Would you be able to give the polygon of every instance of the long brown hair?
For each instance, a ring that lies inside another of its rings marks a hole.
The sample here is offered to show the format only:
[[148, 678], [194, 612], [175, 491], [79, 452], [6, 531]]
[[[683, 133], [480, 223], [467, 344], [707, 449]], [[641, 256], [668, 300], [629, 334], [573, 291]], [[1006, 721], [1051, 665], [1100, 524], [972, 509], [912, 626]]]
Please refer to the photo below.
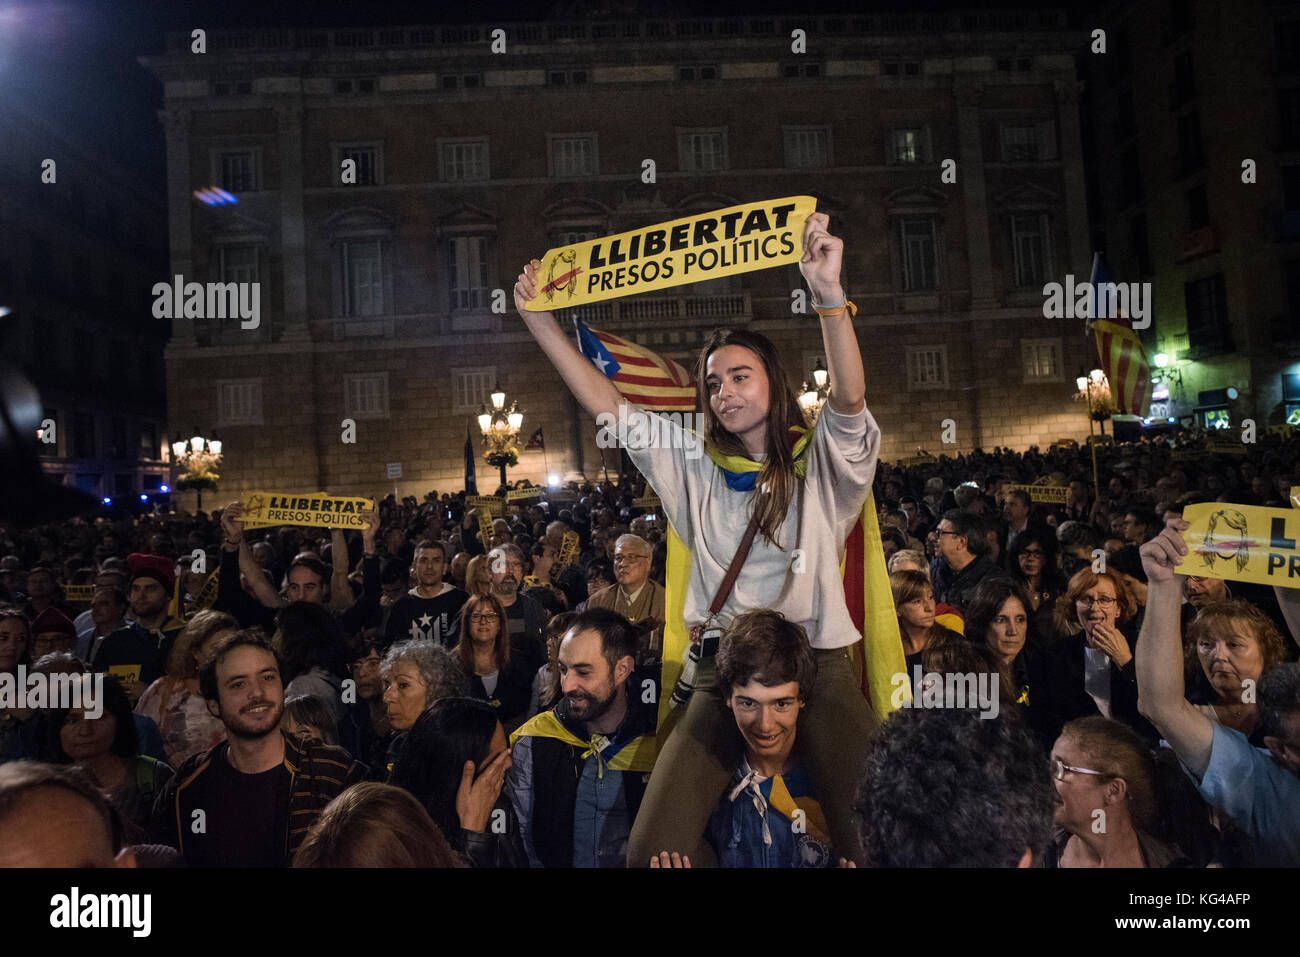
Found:
[[711, 447], [723, 454], [749, 456], [740, 438], [724, 428], [712, 410], [706, 378], [708, 358], [715, 350], [732, 345], [745, 347], [759, 358], [769, 381], [769, 404], [767, 418], [767, 446], [765, 458], [756, 480], [752, 515], [758, 518], [759, 530], [767, 541], [779, 547], [776, 536], [785, 520], [795, 488], [796, 478], [789, 434], [793, 427], [806, 425], [805, 420], [780, 364], [776, 347], [767, 337], [755, 332], [722, 328], [714, 331], [701, 350], [696, 365], [697, 405], [702, 411], [706, 425], [705, 438]]
[[472, 678], [475, 673], [473, 643], [470, 620], [471, 615], [481, 609], [494, 612], [498, 615], [498, 628], [494, 643], [495, 660], [499, 670], [505, 670], [510, 660], [509, 624], [504, 606], [494, 595], [473, 595], [465, 602], [460, 612], [460, 633], [458, 642], [453, 652], [460, 662], [466, 676]]

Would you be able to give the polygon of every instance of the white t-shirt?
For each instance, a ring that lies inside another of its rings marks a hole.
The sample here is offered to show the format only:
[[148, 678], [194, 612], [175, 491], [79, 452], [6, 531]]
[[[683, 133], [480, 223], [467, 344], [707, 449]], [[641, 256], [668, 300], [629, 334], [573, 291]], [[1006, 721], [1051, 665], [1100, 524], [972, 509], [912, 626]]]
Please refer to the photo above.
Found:
[[[880, 430], [866, 407], [855, 415], [839, 415], [827, 404], [819, 416], [807, 451], [807, 478], [798, 481], [778, 537], [779, 549], [758, 534], [719, 617], [724, 627], [735, 615], [748, 610], [772, 608], [805, 628], [813, 648], [834, 649], [851, 645], [862, 639], [847, 610], [839, 568], [844, 544], [869, 494], [879, 452]], [[686, 624], [702, 622], [742, 539], [749, 517], [753, 493], [729, 489], [725, 475], [699, 447], [686, 448], [680, 425], [655, 415], [659, 428], [629, 431], [629, 439], [646, 439], [625, 446], [633, 463], [642, 471], [662, 502], [664, 514], [693, 554], [684, 610]]]

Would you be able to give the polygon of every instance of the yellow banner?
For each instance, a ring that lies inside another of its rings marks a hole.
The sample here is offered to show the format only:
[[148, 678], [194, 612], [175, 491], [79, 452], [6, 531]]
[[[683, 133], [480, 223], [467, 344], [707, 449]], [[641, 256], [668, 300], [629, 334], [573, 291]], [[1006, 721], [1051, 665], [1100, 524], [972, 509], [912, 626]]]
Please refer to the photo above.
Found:
[[306, 494], [258, 491], [249, 491], [241, 499], [244, 508], [243, 523], [246, 528], [257, 528], [287, 525], [361, 530], [367, 525], [362, 513], [375, 507], [373, 501], [359, 497], [332, 496], [324, 492], [315, 492]]
[[80, 604], [89, 604], [92, 599], [94, 586], [93, 584], [86, 584], [82, 585], [67, 585], [63, 586], [63, 597], [66, 602]]
[[507, 502], [525, 501], [531, 499], [535, 499], [540, 500], [544, 489], [537, 487], [527, 487], [520, 489], [513, 489], [507, 490], [506, 497]]
[[494, 517], [504, 517], [504, 502], [500, 498], [493, 496], [466, 496], [465, 503], [467, 508], [476, 507], [482, 511], [486, 511]]
[[1289, 497], [1292, 507], [1300, 508], [1300, 486], [1291, 486], [1289, 493]]
[[656, 509], [660, 507], [662, 503], [658, 495], [652, 493], [648, 493], [638, 498], [634, 498], [632, 503], [633, 507], [648, 509]]
[[1004, 492], [1014, 489], [1019, 489], [1027, 492], [1030, 496], [1032, 502], [1065, 503], [1067, 494], [1069, 490], [1068, 486], [1034, 485], [1018, 485], [1005, 485], [1001, 486]]
[[547, 251], [541, 260], [536, 297], [527, 304], [529, 311], [550, 311], [798, 262], [803, 257], [802, 238], [805, 219], [817, 209], [814, 196], [793, 196], [725, 208]]
[[553, 578], [555, 573], [574, 563], [577, 554], [579, 543], [579, 535], [573, 531], [566, 531], [562, 537], [560, 550], [553, 566]]
[[1300, 510], [1217, 503], [1202, 503], [1185, 507], [1182, 517], [1192, 526], [1182, 533], [1190, 552], [1175, 569], [1180, 574], [1292, 587], [1300, 587], [1300, 550], [1296, 547], [1300, 534]]

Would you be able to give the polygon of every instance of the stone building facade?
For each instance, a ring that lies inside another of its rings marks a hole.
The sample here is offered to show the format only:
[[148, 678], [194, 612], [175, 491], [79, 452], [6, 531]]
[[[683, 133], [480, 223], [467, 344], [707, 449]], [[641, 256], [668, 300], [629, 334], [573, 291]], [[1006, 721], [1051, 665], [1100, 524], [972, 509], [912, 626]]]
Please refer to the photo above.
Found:
[[[1090, 259], [1075, 61], [1086, 41], [1057, 10], [876, 16], [588, 21], [350, 30], [261, 30], [209, 34], [201, 55], [189, 35], [170, 37], [167, 51], [144, 62], [164, 83], [172, 273], [201, 282], [259, 282], [260, 326], [244, 330], [238, 320], [176, 319], [167, 353], [169, 411], [174, 431], [216, 431], [224, 441], [223, 492], [266, 486], [368, 494], [392, 489], [385, 466], [401, 462], [400, 494], [460, 488], [466, 430], [472, 430], [484, 477], [475, 413], [497, 383], [525, 412], [523, 434], [543, 428], [547, 450], [526, 452], [509, 477], [534, 480], [617, 467], [516, 317], [510, 291], [523, 263], [553, 246], [756, 199], [811, 193], [846, 243], [845, 285], [856, 305], [871, 408], [882, 428], [884, 457], [1035, 445], [1088, 434], [1087, 412], [1073, 398], [1077, 371], [1089, 361], [1081, 323], [1044, 319], [1042, 286], [1069, 273], [1086, 278]], [[777, 341], [796, 388], [823, 356], [816, 315], [792, 313], [792, 292], [804, 286], [794, 266], [598, 304], [583, 319], [690, 363], [705, 333], [720, 325], [750, 326]], [[208, 208], [191, 195], [209, 185], [229, 190], [239, 203]], [[342, 441], [347, 419], [356, 423], [355, 444]], [[945, 420], [953, 420], [955, 443], [942, 442]], [[357, 182], [342, 182], [349, 159]]]

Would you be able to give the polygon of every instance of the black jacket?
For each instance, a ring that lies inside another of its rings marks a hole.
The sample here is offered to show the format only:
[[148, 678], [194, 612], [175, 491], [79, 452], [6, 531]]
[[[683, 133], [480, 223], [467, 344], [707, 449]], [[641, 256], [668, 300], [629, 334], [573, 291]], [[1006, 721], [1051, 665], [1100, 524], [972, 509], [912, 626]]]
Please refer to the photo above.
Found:
[[934, 578], [934, 591], [936, 601], [948, 603], [962, 610], [981, 581], [1011, 580], [1010, 574], [992, 561], [987, 555], [980, 555], [959, 572], [955, 572], [945, 561], [940, 560]]

